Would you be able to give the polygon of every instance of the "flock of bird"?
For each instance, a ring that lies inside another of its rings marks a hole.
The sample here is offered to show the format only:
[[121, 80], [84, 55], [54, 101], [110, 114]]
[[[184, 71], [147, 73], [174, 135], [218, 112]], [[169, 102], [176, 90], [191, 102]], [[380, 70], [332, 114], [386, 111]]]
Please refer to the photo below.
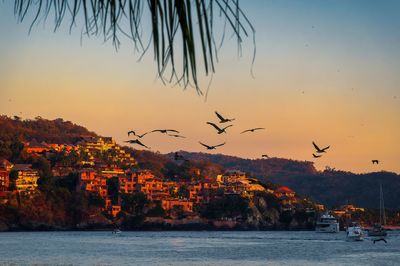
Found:
[[[147, 135], [151, 133], [155, 133], [157, 132], [165, 134], [172, 137], [179, 138], [186, 138], [183, 136], [178, 134], [181, 132], [173, 129], [156, 129], [151, 131], [143, 133], [144, 134], [137, 134], [136, 131], [132, 130], [128, 131], [128, 138], [131, 134], [134, 135], [136, 138], [137, 136], [137, 139], [129, 140], [125, 141], [126, 143], [135, 144], [139, 145], [148, 149], [150, 149], [151, 148], [144, 144], [138, 139], [142, 139], [145, 135]], [[171, 134], [168, 133], [172, 132], [171, 133]]]
[[329, 146], [328, 146], [324, 148], [320, 149], [322, 148], [318, 148], [320, 147], [313, 141], [312, 143], [316, 151], [317, 152], [312, 154], [314, 158], [318, 158], [322, 157], [322, 154], [327, 152], [325, 151], [327, 150], [331, 147]]
[[[170, 137], [181, 138], [186, 138], [185, 136], [181, 135], [179, 131], [174, 129], [156, 129], [140, 134], [133, 130], [128, 131], [128, 137], [132, 135], [137, 138], [125, 141], [126, 143], [135, 144], [139, 145], [148, 149], [151, 149], [140, 140], [145, 136], [152, 133], [160, 133], [165, 134]], [[235, 121], [235, 118], [226, 118], [215, 110], [215, 114], [219, 120], [218, 123], [207, 121], [206, 123], [216, 130], [216, 133], [219, 135], [224, 133], [227, 134], [227, 129], [234, 126], [232, 122]], [[331, 145], [321, 148], [313, 141], [312, 144], [315, 150], [312, 154], [313, 158], [317, 159], [323, 156], [327, 151]], [[226, 142], [214, 145], [207, 144], [200, 141], [198, 143], [208, 150], [213, 150], [226, 144]], [[265, 130], [265, 127], [256, 127], [241, 131], [240, 134], [248, 133], [252, 133], [261, 130]], [[175, 160], [182, 160], [187, 161], [183, 156], [175, 152], [174, 157]], [[271, 158], [266, 154], [262, 154], [261, 157], [267, 159]], [[374, 159], [376, 160], [372, 160], [372, 164], [379, 164], [379, 160]], [[227, 126], [223, 126], [225, 123], [232, 123]]]
[[[179, 131], [174, 129], [156, 129], [140, 134], [137, 131], [133, 130], [128, 131], [128, 137], [133, 136], [136, 138], [125, 141], [127, 143], [139, 145], [148, 149], [151, 149], [140, 140], [147, 135], [153, 133], [161, 133], [171, 137], [180, 138], [186, 138], [185, 136], [181, 135]], [[226, 133], [228, 128], [233, 127], [233, 123], [226, 126], [222, 126], [223, 124], [235, 121], [235, 118], [226, 118], [216, 111], [215, 110], [215, 114], [219, 120], [217, 123], [207, 121], [206, 124], [210, 125], [215, 129], [217, 134], [221, 134]], [[199, 144], [206, 148], [208, 150], [214, 150], [217, 148], [226, 144], [226, 142], [214, 145], [207, 144], [200, 141], [199, 140]], [[244, 130], [239, 134], [242, 134], [250, 132], [253, 132], [266, 129], [262, 127], [257, 127]], [[174, 160], [183, 160], [183, 157], [177, 153], [175, 153]], [[269, 158], [267, 155], [262, 155], [262, 157]]]

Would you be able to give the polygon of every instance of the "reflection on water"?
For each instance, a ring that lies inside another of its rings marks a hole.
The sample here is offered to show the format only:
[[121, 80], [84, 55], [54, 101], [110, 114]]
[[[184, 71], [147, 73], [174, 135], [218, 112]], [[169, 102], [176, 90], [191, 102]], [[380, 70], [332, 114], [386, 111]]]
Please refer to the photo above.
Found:
[[0, 233], [0, 265], [55, 265], [195, 265], [341, 265], [400, 265], [400, 232], [390, 231], [387, 245], [382, 242], [374, 244], [369, 239], [362, 242], [346, 242], [344, 232], [337, 234], [324, 234], [312, 232], [124, 232], [119, 235], [115, 235], [110, 232], [24, 232]]

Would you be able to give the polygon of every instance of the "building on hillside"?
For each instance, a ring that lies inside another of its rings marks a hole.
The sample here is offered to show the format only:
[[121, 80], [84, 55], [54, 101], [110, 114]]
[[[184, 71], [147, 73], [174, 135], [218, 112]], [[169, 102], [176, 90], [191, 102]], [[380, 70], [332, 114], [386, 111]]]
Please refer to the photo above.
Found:
[[48, 144], [44, 142], [40, 143], [34, 139], [33, 140], [24, 144], [24, 150], [28, 153], [42, 153], [46, 152], [50, 150], [50, 148]]
[[279, 197], [285, 196], [290, 198], [294, 198], [295, 196], [295, 192], [289, 188], [287, 187], [280, 187], [276, 189], [274, 193], [276, 197], [281, 198]]
[[355, 206], [351, 204], [346, 204], [348, 205], [344, 205], [339, 208], [334, 210], [333, 213], [336, 215], [334, 216], [340, 217], [351, 218], [353, 213], [356, 212], [363, 212], [366, 210], [363, 208], [355, 207]]
[[13, 164], [7, 160], [5, 159], [0, 159], [0, 169], [8, 171], [11, 171], [12, 167], [13, 169]]
[[115, 176], [124, 175], [125, 173], [126, 172], [122, 169], [118, 167], [106, 167], [102, 169], [101, 172], [102, 175], [107, 177], [110, 178]]
[[80, 189], [86, 191], [99, 194], [102, 198], [106, 200], [108, 198], [108, 194], [107, 177], [100, 174], [98, 174], [92, 169], [85, 169], [80, 172], [79, 177], [79, 185]]
[[218, 182], [226, 184], [238, 182], [246, 179], [246, 175], [244, 172], [237, 170], [228, 170], [222, 175], [218, 175], [217, 177], [217, 181], [220, 181]]
[[9, 187], [9, 173], [11, 172], [4, 170], [0, 169], [0, 191], [7, 191]]
[[66, 153], [70, 153], [72, 151], [76, 151], [79, 149], [74, 145], [68, 144], [64, 144], [52, 143], [47, 145], [50, 146], [48, 147], [54, 151], [60, 152], [65, 151]]
[[30, 164], [15, 164], [13, 168], [12, 167], [12, 171], [17, 171], [18, 175], [16, 180], [11, 182], [15, 182], [15, 187], [18, 192], [29, 192], [35, 191], [38, 185], [37, 182], [40, 177], [38, 171], [34, 169], [32, 169], [32, 165]]
[[111, 214], [114, 218], [115, 217], [119, 214], [118, 213], [122, 212], [121, 211], [121, 206], [119, 205], [112, 205], [111, 208]]
[[9, 187], [9, 175], [11, 170], [13, 166], [8, 160], [4, 159], [0, 159], [0, 191], [7, 191]]
[[285, 210], [292, 210], [297, 202], [297, 200], [296, 195], [294, 191], [287, 187], [279, 187], [274, 191], [274, 195], [278, 198], [282, 206], [282, 209]]
[[90, 152], [97, 151], [106, 151], [112, 148], [116, 145], [115, 141], [110, 137], [86, 137], [83, 141], [78, 144], [81, 146], [86, 150]]
[[193, 212], [193, 202], [189, 201], [190, 200], [174, 199], [165, 199], [167, 200], [162, 200], [161, 204], [163, 209], [168, 212], [174, 209], [180, 209], [185, 212]]

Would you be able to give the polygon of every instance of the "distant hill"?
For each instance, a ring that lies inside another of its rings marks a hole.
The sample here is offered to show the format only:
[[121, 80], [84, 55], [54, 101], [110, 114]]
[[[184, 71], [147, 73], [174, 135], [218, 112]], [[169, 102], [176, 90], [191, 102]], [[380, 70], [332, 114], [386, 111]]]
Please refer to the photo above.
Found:
[[73, 144], [78, 141], [83, 137], [92, 136], [96, 136], [95, 132], [90, 132], [85, 128], [69, 121], [65, 121], [60, 118], [54, 120], [50, 120], [39, 117], [24, 120], [16, 116], [12, 118], [4, 115], [0, 116], [0, 158], [10, 158], [14, 149], [22, 142], [35, 140], [39, 142], [66, 144]]
[[309, 196], [313, 199], [330, 207], [334, 207], [348, 203], [352, 203], [362, 207], [375, 208], [379, 208], [379, 184], [382, 183], [384, 192], [385, 203], [385, 207], [396, 209], [400, 208], [400, 197], [397, 195], [400, 190], [400, 175], [388, 172], [379, 172], [363, 174], [358, 174], [330, 169], [323, 171], [317, 171], [312, 162], [306, 161], [298, 161], [278, 158], [264, 159], [257, 159], [253, 160], [219, 154], [194, 153], [184, 152], [179, 153], [191, 160], [209, 161], [218, 164], [227, 169], [233, 168], [250, 173], [261, 180], [268, 181], [290, 187], [300, 194], [305, 196]]
[[[324, 171], [317, 171], [311, 161], [299, 161], [281, 158], [261, 159], [253, 160], [219, 154], [195, 153], [180, 151], [179, 154], [190, 161], [175, 161], [173, 153], [165, 155], [148, 151], [140, 151], [125, 147], [134, 157], [138, 162], [140, 168], [152, 170], [155, 174], [163, 177], [172, 178], [176, 175], [193, 175], [198, 169], [203, 176], [214, 176], [226, 169], [237, 169], [251, 174], [261, 180], [283, 185], [290, 187], [303, 196], [309, 196], [313, 199], [330, 207], [337, 206], [348, 203], [352, 203], [362, 207], [378, 208], [379, 185], [381, 182], [383, 186], [386, 208], [400, 208], [400, 198], [397, 193], [400, 189], [400, 176], [394, 173], [382, 172], [363, 174], [357, 174], [329, 169]], [[34, 139], [39, 142], [56, 143], [74, 143], [84, 137], [97, 135], [83, 127], [62, 119], [49, 120], [40, 117], [30, 120], [23, 120], [17, 117], [0, 116], [0, 158], [11, 158], [14, 153], [20, 149], [21, 141], [30, 141]]]
[[30, 141], [34, 139], [39, 142], [56, 143], [63, 143], [72, 144], [84, 136], [97, 136], [94, 132], [90, 132], [84, 127], [75, 124], [69, 121], [65, 121], [61, 118], [50, 120], [38, 117], [32, 120], [29, 119], [23, 120], [18, 117], [10, 118], [12, 117], [4, 116], [0, 116], [0, 140], [5, 141], [10, 141], [16, 137], [20, 138], [21, 140]]

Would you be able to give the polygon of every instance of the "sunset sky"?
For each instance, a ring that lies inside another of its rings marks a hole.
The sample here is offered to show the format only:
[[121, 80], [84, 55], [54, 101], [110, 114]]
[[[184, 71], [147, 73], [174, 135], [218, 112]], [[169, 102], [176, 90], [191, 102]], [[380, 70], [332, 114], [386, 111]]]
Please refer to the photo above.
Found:
[[[186, 139], [169, 138], [160, 134], [150, 135], [142, 140], [155, 151], [166, 152], [179, 150], [205, 151], [197, 142], [216, 144], [226, 141], [226, 145], [213, 152], [258, 159], [263, 153], [275, 157], [314, 161], [319, 170], [327, 166], [358, 172], [386, 170], [400, 173], [400, 1], [372, 1], [362, 0], [340, 1], [293, 1], [257, 0], [240, 2], [256, 28], [256, 60], [253, 67], [255, 78], [250, 75], [253, 46], [250, 38], [243, 47], [244, 55], [239, 59], [235, 41], [227, 39], [220, 53], [216, 71], [211, 84], [207, 102], [192, 89], [184, 90], [180, 87], [164, 86], [157, 78], [151, 50], [139, 63], [131, 42], [124, 40], [117, 52], [109, 42], [104, 44], [101, 38], [80, 38], [81, 27], [75, 28], [70, 35], [66, 27], [54, 33], [52, 22], [34, 27], [29, 36], [30, 20], [19, 24], [13, 14], [13, 1], [0, 1], [0, 114], [30, 118], [40, 116], [51, 119], [62, 118], [84, 126], [100, 135], [113, 137], [120, 143], [127, 139], [127, 131], [132, 129], [143, 132], [158, 128], [174, 128], [180, 130]], [[217, 111], [236, 120], [226, 135], [219, 135], [205, 122], [218, 120], [213, 113]], [[331, 145], [329, 152], [318, 160], [312, 159], [312, 140], [323, 146]], [[240, 135], [241, 131], [251, 127], [266, 127], [265, 131]], [[200, 80], [204, 91], [209, 81], [209, 77]], [[371, 159], [379, 159], [381, 164], [372, 166]]]

